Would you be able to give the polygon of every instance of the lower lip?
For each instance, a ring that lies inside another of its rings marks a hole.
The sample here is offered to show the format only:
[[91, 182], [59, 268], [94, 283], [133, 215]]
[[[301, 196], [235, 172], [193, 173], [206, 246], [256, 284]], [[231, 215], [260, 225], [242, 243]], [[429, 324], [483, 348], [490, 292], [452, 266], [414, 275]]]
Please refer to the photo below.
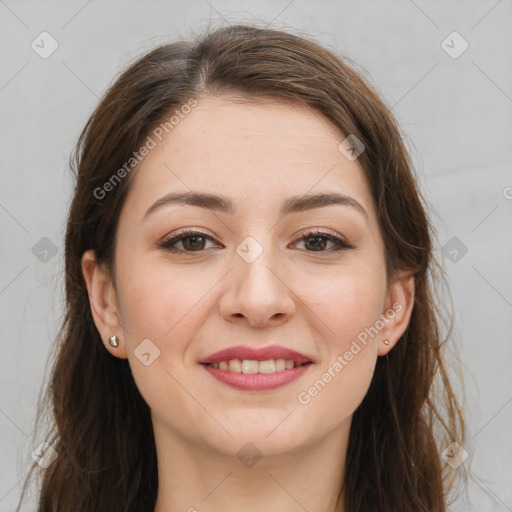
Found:
[[260, 391], [273, 390], [281, 387], [297, 379], [304, 374], [313, 363], [307, 363], [292, 369], [272, 373], [264, 374], [259, 373], [255, 374], [246, 374], [239, 372], [235, 372], [217, 369], [207, 365], [202, 365], [215, 379], [236, 389], [247, 391]]

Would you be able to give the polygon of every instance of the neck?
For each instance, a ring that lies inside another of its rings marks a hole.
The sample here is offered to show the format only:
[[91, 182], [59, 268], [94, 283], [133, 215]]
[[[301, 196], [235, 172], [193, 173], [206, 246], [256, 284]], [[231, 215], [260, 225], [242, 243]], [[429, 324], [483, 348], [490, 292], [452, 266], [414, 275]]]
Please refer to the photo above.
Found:
[[[316, 443], [298, 448], [284, 454], [275, 452], [259, 457], [260, 451], [251, 444], [245, 447], [246, 457], [221, 453], [205, 444], [185, 441], [154, 420], [154, 428], [158, 462], [158, 475], [159, 483], [157, 500], [154, 512], [197, 512], [230, 511], [259, 512], [263, 510], [279, 510], [283, 512], [303, 512], [307, 510], [318, 512], [343, 512], [342, 504], [337, 502], [341, 492], [350, 420], [337, 427], [329, 436]], [[246, 446], [247, 440], [240, 442], [241, 447]]]

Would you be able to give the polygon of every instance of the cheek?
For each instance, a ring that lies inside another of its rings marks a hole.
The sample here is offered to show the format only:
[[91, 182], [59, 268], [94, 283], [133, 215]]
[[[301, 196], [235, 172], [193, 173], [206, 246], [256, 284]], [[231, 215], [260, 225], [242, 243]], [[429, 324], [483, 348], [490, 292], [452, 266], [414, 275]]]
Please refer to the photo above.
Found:
[[[125, 338], [128, 349], [128, 359], [137, 388], [154, 413], [163, 414], [169, 409], [169, 402], [177, 410], [187, 410], [187, 421], [204, 421], [204, 410], [193, 401], [182, 385], [190, 378], [185, 362], [187, 349], [207, 319], [209, 306], [208, 293], [222, 276], [218, 272], [197, 274], [195, 278], [191, 273], [173, 269], [169, 264], [140, 262], [133, 260], [124, 264], [124, 268], [120, 266], [118, 274], [120, 302]], [[150, 340], [155, 346], [146, 343], [144, 352], [150, 352], [150, 364], [146, 365], [139, 359], [143, 340]], [[194, 383], [188, 382], [187, 387], [194, 388]]]
[[127, 263], [124, 269], [130, 269], [129, 273], [121, 270], [119, 274], [120, 296], [124, 298], [120, 304], [123, 320], [123, 324], [127, 332], [135, 337], [147, 337], [163, 344], [169, 339], [174, 339], [173, 346], [176, 349], [185, 332], [188, 333], [188, 339], [193, 336], [192, 326], [198, 326], [198, 319], [197, 315], [201, 314], [201, 298], [206, 296], [218, 280], [217, 273], [203, 272], [200, 277], [178, 267], [159, 262], [153, 262], [149, 261]]
[[307, 382], [297, 400], [310, 413], [328, 418], [326, 427], [333, 428], [352, 414], [364, 398], [372, 379], [377, 358], [377, 338], [371, 330], [382, 312], [385, 283], [385, 277], [383, 273], [372, 271], [367, 267], [353, 265], [333, 272], [325, 272], [316, 279], [310, 276], [301, 282], [305, 300], [314, 314], [309, 316], [315, 324], [320, 341], [317, 346], [320, 357], [319, 368], [311, 382]]
[[331, 352], [344, 351], [351, 341], [368, 328], [374, 325], [382, 311], [385, 288], [385, 277], [379, 272], [369, 272], [367, 267], [352, 265], [353, 266], [325, 271], [316, 275], [309, 274], [307, 278], [301, 279], [298, 283], [298, 289], [302, 291], [304, 301], [313, 312], [312, 318], [317, 319], [321, 329], [322, 336], [329, 341], [328, 346]]

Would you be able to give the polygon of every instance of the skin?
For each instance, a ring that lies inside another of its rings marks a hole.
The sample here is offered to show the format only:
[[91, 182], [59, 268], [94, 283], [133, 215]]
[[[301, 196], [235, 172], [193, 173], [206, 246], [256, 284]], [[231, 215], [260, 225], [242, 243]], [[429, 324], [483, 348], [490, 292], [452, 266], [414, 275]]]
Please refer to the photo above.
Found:
[[[341, 484], [352, 415], [368, 391], [377, 358], [391, 350], [408, 325], [414, 298], [414, 280], [403, 272], [386, 281], [384, 248], [370, 191], [358, 161], [349, 161], [337, 148], [344, 137], [328, 120], [310, 108], [269, 100], [247, 103], [225, 96], [204, 98], [148, 155], [138, 169], [119, 220], [115, 256], [115, 281], [90, 250], [83, 254], [82, 267], [89, 294], [93, 318], [107, 350], [116, 357], [128, 358], [137, 386], [151, 409], [158, 460], [159, 491], [155, 512], [201, 511], [335, 511]], [[213, 379], [198, 362], [218, 350], [237, 345], [260, 347], [275, 344], [291, 348], [308, 356], [315, 362], [302, 377], [274, 391], [248, 392], [234, 389]], [[356, 337], [390, 309], [395, 302], [402, 307], [366, 345], [305, 405], [297, 397], [315, 383], [350, 347]], [[166, 205], [143, 217], [150, 206], [166, 194], [192, 190], [228, 196], [237, 208], [235, 216], [190, 205]], [[365, 214], [348, 205], [332, 205], [278, 217], [281, 202], [289, 196], [334, 191], [349, 196], [363, 207]], [[158, 244], [185, 227], [201, 231], [213, 239], [176, 242], [177, 254], [160, 248]], [[333, 243], [323, 238], [317, 251], [313, 239], [299, 240], [307, 229], [333, 232], [355, 247], [332, 252]], [[264, 252], [249, 264], [235, 250], [248, 235], [255, 239]], [[161, 351], [153, 363], [145, 367], [133, 352], [147, 338]], [[262, 457], [250, 468], [235, 454], [250, 442]], [[115, 333], [121, 345], [113, 349], [107, 341]]]

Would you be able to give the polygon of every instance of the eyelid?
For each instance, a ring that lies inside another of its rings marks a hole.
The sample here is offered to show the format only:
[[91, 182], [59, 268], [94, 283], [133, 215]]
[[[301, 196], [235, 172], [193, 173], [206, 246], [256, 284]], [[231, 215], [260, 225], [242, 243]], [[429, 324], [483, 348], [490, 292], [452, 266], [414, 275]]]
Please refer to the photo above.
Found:
[[[330, 229], [326, 228], [308, 228], [297, 235], [292, 243], [294, 245], [307, 239], [313, 237], [317, 237], [324, 238], [336, 245], [330, 249], [319, 251], [303, 251], [309, 253], [330, 254], [337, 251], [345, 249], [351, 249], [355, 248], [345, 237]], [[160, 248], [172, 252], [180, 253], [184, 254], [203, 253], [212, 247], [195, 251], [189, 251], [178, 249], [171, 246], [187, 238], [197, 236], [216, 243], [216, 238], [201, 230], [204, 228], [184, 228], [166, 237], [158, 244]]]
[[205, 228], [200, 228], [188, 227], [186, 228], [182, 228], [165, 236], [163, 239], [164, 243], [167, 240], [183, 236], [201, 236], [208, 237], [213, 239], [217, 238], [212, 233], [207, 232]]
[[294, 244], [301, 241], [311, 237], [322, 237], [333, 242], [335, 245], [335, 247], [328, 250], [322, 251], [306, 251], [306, 252], [314, 254], [315, 252], [328, 254], [336, 251], [342, 249], [351, 249], [356, 248], [345, 237], [334, 231], [328, 228], [309, 228], [304, 231], [300, 232], [298, 236], [293, 243]]
[[[204, 231], [201, 231], [205, 228], [184, 228], [164, 237], [158, 244], [159, 247], [166, 250], [184, 253], [193, 253], [194, 251], [185, 251], [173, 248], [172, 245], [184, 239], [195, 236], [198, 236], [217, 243], [216, 239], [217, 238], [209, 234]], [[203, 252], [207, 249], [203, 249], [202, 251], [195, 251], [196, 252]]]

